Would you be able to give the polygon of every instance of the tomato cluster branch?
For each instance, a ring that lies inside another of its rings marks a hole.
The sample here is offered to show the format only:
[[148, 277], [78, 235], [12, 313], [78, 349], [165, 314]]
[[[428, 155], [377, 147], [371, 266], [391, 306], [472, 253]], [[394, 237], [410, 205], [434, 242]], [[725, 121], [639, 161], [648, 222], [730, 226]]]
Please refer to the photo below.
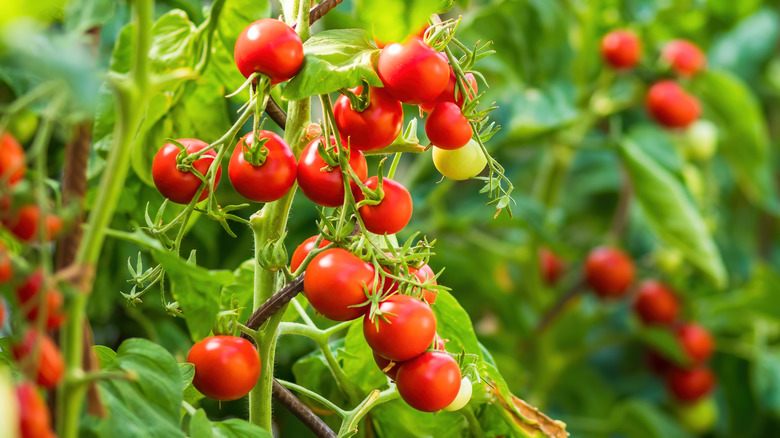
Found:
[[[245, 326], [253, 330], [258, 330], [269, 318], [275, 314], [299, 293], [303, 292], [303, 287], [304, 273], [299, 276], [286, 285], [280, 290], [273, 295], [256, 310], [248, 319]], [[246, 334], [242, 334], [242, 337], [249, 338]]]

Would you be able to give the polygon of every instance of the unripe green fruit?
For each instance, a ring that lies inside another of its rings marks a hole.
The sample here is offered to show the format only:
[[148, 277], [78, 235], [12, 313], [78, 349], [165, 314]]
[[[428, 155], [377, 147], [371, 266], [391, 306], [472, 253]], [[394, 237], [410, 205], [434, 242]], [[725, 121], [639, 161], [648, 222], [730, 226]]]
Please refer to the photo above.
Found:
[[717, 150], [718, 134], [718, 127], [713, 123], [706, 120], [700, 120], [696, 122], [682, 134], [682, 140], [685, 155], [691, 160], [700, 161], [706, 161], [711, 159]]
[[711, 431], [713, 428], [718, 415], [718, 409], [712, 397], [708, 397], [700, 401], [690, 404], [680, 404], [676, 409], [679, 422], [687, 430], [697, 435], [701, 435]]
[[668, 274], [671, 274], [677, 271], [681, 266], [683, 262], [683, 255], [680, 250], [673, 248], [661, 248], [654, 253], [654, 258], [657, 265], [662, 271]]

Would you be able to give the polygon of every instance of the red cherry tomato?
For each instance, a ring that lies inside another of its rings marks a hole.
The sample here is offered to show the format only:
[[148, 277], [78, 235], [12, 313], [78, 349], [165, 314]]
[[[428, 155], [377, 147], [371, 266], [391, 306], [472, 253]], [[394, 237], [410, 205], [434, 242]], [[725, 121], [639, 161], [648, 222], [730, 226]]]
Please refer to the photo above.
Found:
[[[413, 205], [411, 196], [407, 189], [401, 184], [388, 178], [383, 178], [382, 188], [384, 196], [378, 205], [363, 205], [358, 210], [367, 230], [376, 234], [394, 234], [402, 230], [408, 223], [412, 215]], [[373, 176], [363, 182], [370, 189], [375, 190], [378, 185], [378, 178]], [[353, 191], [356, 201], [360, 201], [364, 199], [363, 191], [356, 187]]]
[[588, 256], [585, 263], [585, 281], [600, 297], [619, 297], [625, 294], [634, 279], [634, 266], [632, 261], [627, 254], [616, 248], [600, 247], [593, 250]]
[[446, 353], [434, 351], [424, 353], [402, 364], [398, 370], [396, 382], [398, 390], [403, 400], [412, 407], [423, 412], [436, 412], [448, 406], [456, 397], [461, 387], [461, 374], [457, 362]]
[[[319, 137], [308, 144], [302, 152], [299, 162], [297, 176], [297, 180], [301, 190], [308, 199], [317, 204], [328, 207], [336, 207], [343, 205], [345, 193], [342, 174], [340, 167], [329, 168], [318, 152], [318, 144], [322, 143], [325, 138]], [[363, 181], [367, 176], [367, 163], [361, 151], [350, 147], [349, 163], [359, 178]], [[331, 136], [331, 149], [335, 146], [336, 142], [335, 138]], [[342, 147], [346, 147], [346, 143], [342, 143]]]
[[363, 261], [345, 249], [337, 248], [331, 248], [317, 255], [308, 265], [304, 282], [304, 293], [314, 309], [327, 318], [337, 321], [353, 320], [364, 315], [368, 309], [365, 289], [372, 293], [375, 272], [372, 265]]
[[702, 366], [688, 370], [674, 367], [667, 374], [667, 385], [674, 397], [683, 402], [692, 402], [700, 399], [709, 393], [712, 389], [715, 383], [715, 377], [712, 371]]
[[[410, 272], [416, 277], [419, 282], [433, 285], [437, 285], [435, 274], [430, 266], [427, 264], [418, 269], [410, 268]], [[422, 299], [431, 306], [435, 303], [438, 293], [437, 291], [429, 289], [424, 289], [423, 292]]]
[[[339, 96], [333, 108], [336, 125], [341, 136], [348, 139], [350, 147], [363, 151], [380, 150], [391, 144], [398, 136], [401, 131], [403, 123], [403, 111], [402, 104], [388, 95], [383, 89], [371, 86], [369, 90], [369, 105], [364, 111], [359, 112], [352, 109], [349, 99], [346, 95]], [[351, 90], [355, 94], [359, 95], [362, 91], [362, 86]]]
[[[41, 222], [40, 208], [36, 205], [27, 205], [21, 207], [16, 211], [5, 217], [2, 222], [9, 231], [19, 239], [24, 242], [28, 242], [37, 241], [39, 236], [38, 226]], [[44, 222], [45, 226], [44, 237], [46, 241], [50, 241], [57, 237], [63, 228], [63, 223], [61, 218], [51, 213], [47, 214]]]
[[667, 128], [683, 128], [688, 126], [698, 119], [700, 115], [700, 106], [698, 100], [693, 96], [689, 94], [674, 81], [664, 80], [655, 84], [649, 89], [646, 100], [646, 106], [649, 113], [658, 123]]
[[634, 306], [635, 311], [642, 321], [646, 324], [670, 325], [674, 322], [678, 315], [680, 310], [680, 304], [677, 295], [665, 285], [659, 281], [655, 280], [645, 280], [639, 285], [637, 297]]
[[699, 363], [709, 359], [712, 355], [714, 348], [714, 341], [709, 332], [703, 327], [696, 323], [688, 322], [679, 325], [675, 331], [678, 338], [683, 349], [694, 363]]
[[26, 170], [25, 154], [23, 149], [16, 139], [9, 132], [4, 132], [0, 138], [0, 187], [7, 185], [9, 187], [14, 185], [24, 177]]
[[695, 75], [706, 67], [706, 57], [699, 47], [687, 40], [673, 40], [666, 45], [662, 51], [661, 58], [670, 65], [677, 75], [684, 77], [690, 77]]
[[[152, 174], [155, 185], [162, 195], [174, 203], [183, 204], [188, 204], [193, 198], [203, 182], [191, 171], [184, 172], [178, 169], [176, 159], [180, 151], [178, 147], [172, 143], [166, 143], [157, 153], [153, 161]], [[202, 156], [192, 163], [192, 167], [205, 176], [209, 168], [216, 157], [216, 151], [212, 149], [206, 152]], [[197, 139], [184, 138], [176, 140], [183, 145], [189, 154], [195, 153], [207, 147], [207, 143]], [[198, 201], [205, 200], [209, 193], [209, 186], [199, 196]], [[218, 185], [221, 175], [221, 166], [217, 166], [216, 183]]]
[[4, 246], [0, 242], [0, 285], [9, 282], [13, 277], [13, 267], [11, 258], [8, 252]]
[[263, 18], [247, 26], [239, 36], [235, 44], [234, 55], [237, 68], [247, 79], [254, 71], [264, 74], [270, 78], [272, 84], [283, 82], [293, 77], [301, 68], [303, 61], [303, 52], [302, 41], [295, 31], [286, 24], [278, 20], [270, 18]]
[[39, 334], [36, 329], [29, 329], [21, 343], [13, 346], [12, 352], [15, 359], [28, 376], [34, 377], [37, 384], [48, 389], [54, 388], [62, 378], [64, 371], [64, 363], [59, 349], [50, 337], [44, 333]]
[[396, 380], [398, 370], [401, 364], [402, 363], [392, 361], [379, 355], [376, 351], [373, 351], [373, 355], [375, 362], [380, 370], [392, 380]]
[[[462, 107], [465, 101], [462, 93], [457, 83], [457, 77], [453, 69], [449, 68], [449, 77], [447, 85], [440, 95], [432, 101], [420, 104], [419, 106], [423, 111], [428, 112], [432, 111], [436, 104], [443, 102], [454, 102], [460, 107]], [[469, 88], [468, 95], [473, 99], [475, 96], [478, 89], [478, 85], [475, 76], [471, 73], [465, 73], [465, 77], [473, 92]], [[446, 63], [447, 61], [446, 54], [440, 52], [439, 55]]]
[[29, 383], [21, 383], [16, 388], [16, 396], [19, 408], [19, 424], [20, 438], [54, 438], [57, 436], [53, 432], [51, 426], [51, 418], [49, 408], [35, 386]]
[[602, 58], [611, 66], [618, 69], [624, 69], [631, 68], [638, 64], [640, 60], [642, 50], [641, 43], [636, 34], [628, 30], [616, 30], [609, 33], [602, 39], [601, 46]]
[[226, 401], [238, 399], [249, 393], [256, 384], [261, 372], [261, 362], [259, 354], [251, 342], [240, 337], [230, 336], [210, 336], [194, 344], [187, 356], [187, 361], [195, 366], [195, 375], [192, 383], [195, 388], [207, 397], [217, 400]]
[[379, 304], [379, 313], [372, 322], [366, 314], [363, 323], [363, 333], [368, 344], [377, 354], [394, 361], [405, 361], [420, 355], [430, 347], [436, 333], [436, 319], [430, 306], [420, 300], [407, 295], [392, 295]]
[[541, 247], [539, 251], [539, 255], [542, 273], [542, 278], [546, 284], [551, 286], [557, 283], [563, 273], [565, 267], [563, 261], [547, 247]]
[[383, 48], [379, 55], [377, 63], [377, 72], [384, 85], [387, 92], [394, 98], [404, 103], [417, 104], [428, 102], [440, 95], [447, 85], [449, 70], [447, 62], [437, 55], [436, 51], [429, 46], [419, 37], [412, 37], [403, 44], [393, 43]]
[[[300, 266], [308, 255], [314, 248], [316, 240], [318, 236], [316, 235], [308, 238], [297, 247], [294, 252], [291, 259], [291, 266], [290, 268], [291, 272], [297, 271]], [[331, 242], [323, 238], [318, 248], [322, 248], [326, 246], [331, 243]]]
[[[37, 322], [39, 313], [39, 299], [38, 294], [43, 288], [43, 274], [41, 270], [36, 270], [20, 285], [16, 289], [16, 296], [19, 302], [20, 306], [28, 321], [34, 324]], [[64, 300], [60, 291], [53, 288], [48, 288], [45, 297], [44, 310], [45, 308], [45, 325], [48, 330], [52, 330], [60, 327], [67, 317], [63, 310]]]
[[247, 149], [251, 147], [253, 140], [253, 134], [249, 133], [241, 139], [234, 150], [229, 163], [229, 178], [236, 191], [244, 197], [254, 202], [271, 202], [280, 199], [291, 189], [295, 182], [297, 171], [297, 164], [291, 149], [280, 136], [270, 131], [263, 130], [258, 132], [258, 139], [269, 139], [261, 145], [268, 151], [264, 162], [257, 167], [246, 160]]
[[472, 129], [470, 124], [459, 108], [457, 104], [450, 102], [443, 102], [436, 105], [427, 118], [425, 125], [425, 131], [428, 138], [433, 145], [439, 148], [449, 150], [459, 149], [467, 144], [472, 137]]

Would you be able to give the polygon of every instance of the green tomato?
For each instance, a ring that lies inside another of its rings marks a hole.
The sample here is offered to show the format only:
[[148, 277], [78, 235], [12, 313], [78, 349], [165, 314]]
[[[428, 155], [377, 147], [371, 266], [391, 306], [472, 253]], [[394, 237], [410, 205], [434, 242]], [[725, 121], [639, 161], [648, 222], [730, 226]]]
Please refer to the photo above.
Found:
[[438, 171], [445, 177], [455, 180], [465, 180], [477, 176], [484, 169], [487, 164], [487, 160], [479, 145], [475, 140], [471, 139], [465, 146], [454, 150], [447, 150], [435, 147], [433, 149], [432, 155], [434, 164]]
[[676, 410], [680, 424], [689, 431], [697, 435], [701, 435], [711, 431], [713, 428], [718, 415], [718, 409], [712, 397], [707, 398], [691, 404], [680, 404]]
[[660, 248], [654, 254], [654, 258], [657, 265], [661, 270], [668, 274], [673, 274], [683, 265], [683, 253], [679, 250], [675, 248]]
[[37, 130], [39, 121], [37, 115], [28, 109], [24, 109], [14, 116], [9, 123], [8, 129], [19, 142], [23, 144], [28, 144], [32, 139]]
[[712, 158], [716, 151], [718, 140], [718, 127], [713, 123], [706, 120], [700, 120], [696, 122], [682, 134], [683, 143], [685, 147], [684, 151], [687, 157], [692, 160], [702, 161], [706, 161]]
[[464, 377], [461, 381], [461, 385], [458, 393], [455, 399], [448, 406], [443, 409], [446, 411], [456, 411], [461, 409], [466, 406], [471, 399], [472, 395], [472, 384], [468, 377]]

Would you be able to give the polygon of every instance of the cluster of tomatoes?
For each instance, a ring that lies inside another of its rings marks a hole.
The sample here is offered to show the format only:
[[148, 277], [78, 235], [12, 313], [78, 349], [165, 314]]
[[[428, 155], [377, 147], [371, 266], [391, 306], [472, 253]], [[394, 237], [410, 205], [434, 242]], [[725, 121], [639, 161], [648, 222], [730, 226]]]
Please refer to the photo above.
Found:
[[[410, 406], [421, 411], [434, 412], [442, 409], [457, 410], [465, 406], [471, 395], [471, 381], [462, 378], [459, 363], [444, 349], [444, 340], [436, 333], [437, 321], [431, 307], [435, 302], [438, 292], [422, 287], [428, 285], [436, 285], [436, 278], [431, 268], [426, 264], [418, 268], [410, 267], [402, 275], [417, 283], [407, 295], [401, 292], [398, 282], [389, 278], [379, 279], [374, 266], [343, 248], [324, 248], [331, 243], [321, 239], [319, 247], [325, 249], [313, 257], [306, 268], [303, 291], [313, 308], [327, 318], [337, 321], [347, 321], [363, 318], [363, 333], [368, 344], [372, 349], [377, 366], [390, 378], [395, 381], [400, 395]], [[317, 236], [313, 236], [302, 243], [293, 253], [291, 269], [295, 271], [317, 245]], [[381, 300], [371, 300], [378, 292]]]
[[[38, 388], [52, 389], [60, 382], [64, 373], [64, 362], [58, 346], [44, 330], [57, 330], [65, 320], [63, 293], [52, 283], [46, 282], [43, 272], [40, 268], [26, 275], [15, 263], [8, 251], [0, 242], [0, 286], [6, 286], [15, 290], [14, 299], [16, 312], [26, 321], [13, 328], [21, 335], [12, 344], [11, 355], [29, 380], [17, 384], [16, 393], [19, 410], [19, 430], [23, 438], [39, 438], [54, 437], [49, 410]], [[0, 139], [0, 194], [0, 216], [6, 229], [21, 242], [27, 244], [39, 241], [40, 226], [45, 227], [43, 231], [45, 241], [51, 241], [61, 230], [64, 222], [57, 216], [49, 213], [42, 221], [39, 207], [35, 204], [16, 205], [10, 194], [24, 178], [26, 173], [26, 156], [22, 147], [10, 133], [3, 133]], [[5, 327], [7, 315], [6, 305], [0, 298], [0, 327]]]
[[[671, 288], [658, 280], [649, 279], [641, 282], [637, 289], [634, 304], [634, 311], [643, 324], [648, 326], [668, 328], [674, 334], [684, 355], [684, 363], [674, 363], [652, 349], [648, 353], [648, 361], [651, 369], [663, 376], [668, 388], [677, 400], [684, 402], [694, 402], [706, 396], [712, 389], [715, 383], [715, 376], [704, 363], [713, 355], [714, 341], [708, 330], [693, 322], [680, 320], [680, 299]], [[585, 281], [601, 298], [619, 298], [625, 296], [634, 281], [635, 275], [634, 265], [630, 257], [619, 249], [608, 247], [595, 248], [588, 256], [585, 265]]]
[[[648, 91], [646, 98], [646, 107], [650, 115], [661, 125], [667, 128], [687, 128], [699, 118], [701, 110], [700, 105], [696, 97], [690, 94], [675, 81], [670, 79], [664, 79], [653, 84]], [[601, 45], [602, 56], [606, 63], [616, 69], [627, 70], [636, 66], [640, 61], [642, 54], [642, 45], [636, 34], [628, 30], [616, 30], [607, 34], [603, 39]], [[672, 70], [680, 78], [691, 78], [703, 70], [706, 65], [706, 58], [702, 51], [694, 44], [685, 40], [673, 40], [664, 47], [660, 56], [661, 62]]]

